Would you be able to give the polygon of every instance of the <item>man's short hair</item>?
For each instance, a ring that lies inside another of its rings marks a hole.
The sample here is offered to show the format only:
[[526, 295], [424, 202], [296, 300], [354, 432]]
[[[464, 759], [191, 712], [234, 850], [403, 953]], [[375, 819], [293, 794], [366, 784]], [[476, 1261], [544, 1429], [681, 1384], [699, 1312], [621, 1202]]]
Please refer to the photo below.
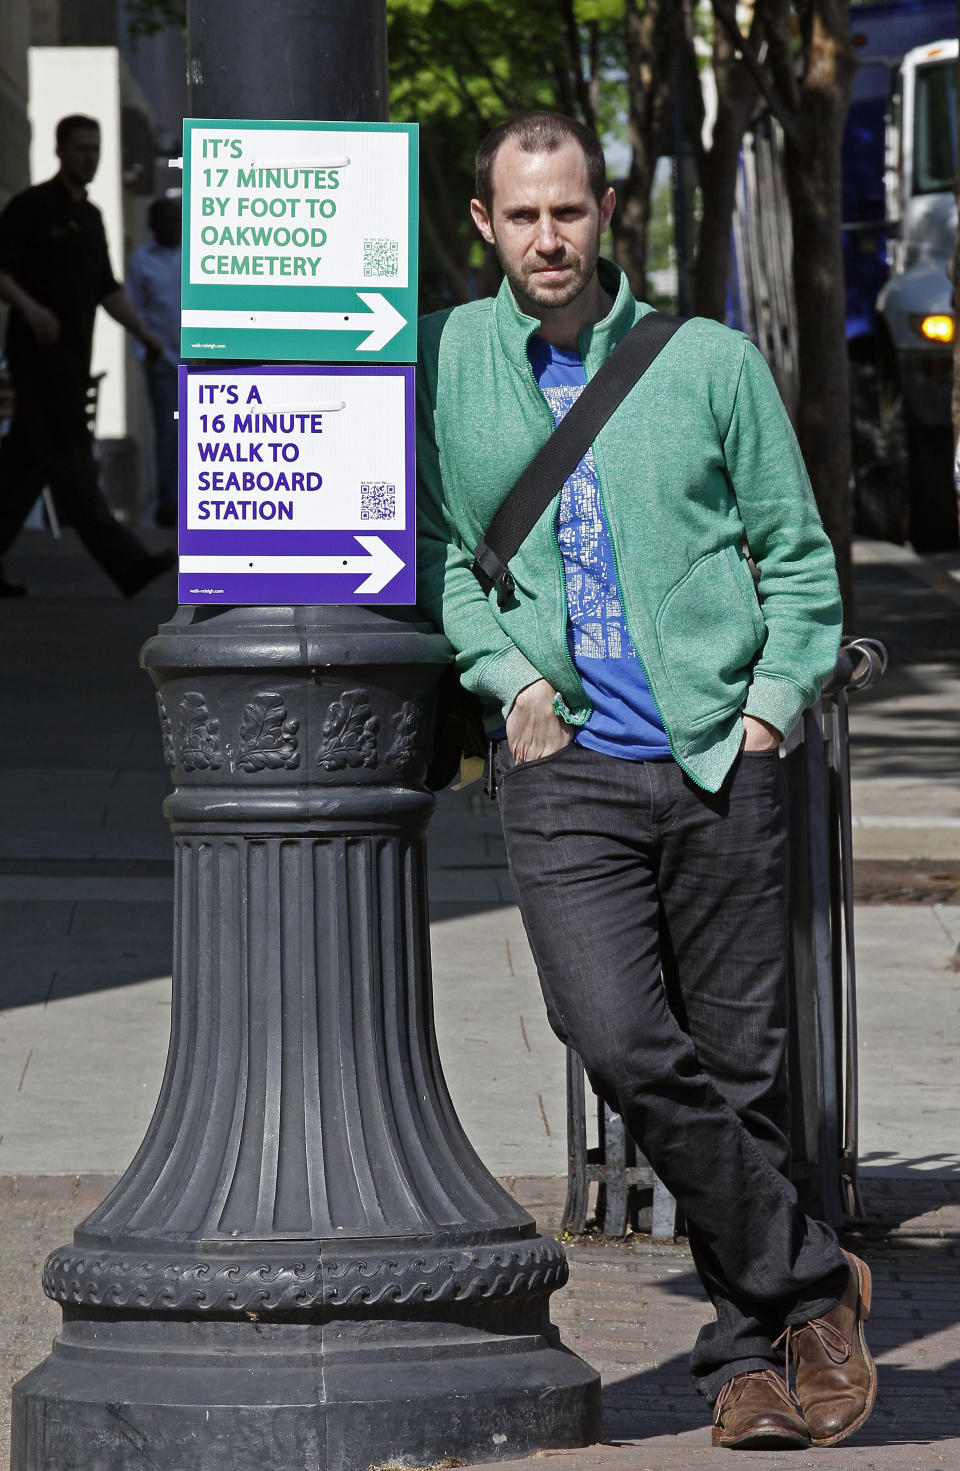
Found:
[[561, 114], [546, 112], [535, 112], [514, 117], [491, 132], [481, 143], [476, 155], [476, 195], [488, 213], [492, 210], [493, 194], [492, 178], [496, 156], [504, 143], [511, 140], [523, 151], [530, 153], [549, 153], [557, 151], [571, 139], [579, 145], [586, 159], [591, 188], [599, 204], [607, 188], [606, 166], [602, 147], [596, 135], [579, 121]]
[[75, 114], [66, 116], [58, 121], [55, 132], [56, 146], [58, 151], [66, 144], [73, 132], [84, 130], [95, 130], [100, 133], [100, 124], [98, 120], [84, 115]]

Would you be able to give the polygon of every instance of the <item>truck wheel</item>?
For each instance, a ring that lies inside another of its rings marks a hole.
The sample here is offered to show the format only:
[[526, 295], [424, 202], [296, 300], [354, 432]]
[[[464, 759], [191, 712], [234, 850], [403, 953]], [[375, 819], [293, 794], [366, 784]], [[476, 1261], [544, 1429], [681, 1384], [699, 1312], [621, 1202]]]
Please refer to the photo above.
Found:
[[952, 431], [949, 426], [923, 426], [907, 410], [906, 417], [906, 434], [910, 484], [910, 540], [917, 552], [953, 551], [960, 548], [960, 524], [958, 520], [958, 500], [954, 483]]

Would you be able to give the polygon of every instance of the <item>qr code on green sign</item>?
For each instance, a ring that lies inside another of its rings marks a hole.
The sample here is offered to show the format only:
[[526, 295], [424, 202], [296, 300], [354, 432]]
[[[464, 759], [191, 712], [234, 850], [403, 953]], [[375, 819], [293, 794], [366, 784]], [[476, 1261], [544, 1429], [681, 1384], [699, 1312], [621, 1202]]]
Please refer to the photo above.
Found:
[[361, 482], [361, 520], [391, 520], [396, 514], [396, 484], [384, 482]]
[[399, 269], [399, 242], [395, 239], [369, 239], [364, 239], [364, 259], [363, 272], [365, 277], [382, 277], [397, 276]]

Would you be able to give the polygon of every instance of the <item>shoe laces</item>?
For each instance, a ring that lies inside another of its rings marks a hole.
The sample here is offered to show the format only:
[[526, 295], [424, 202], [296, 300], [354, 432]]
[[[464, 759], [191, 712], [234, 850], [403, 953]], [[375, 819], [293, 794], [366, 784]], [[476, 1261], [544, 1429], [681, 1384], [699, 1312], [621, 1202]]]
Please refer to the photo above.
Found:
[[799, 1340], [805, 1332], [813, 1333], [826, 1356], [835, 1364], [843, 1364], [850, 1358], [852, 1350], [850, 1342], [840, 1330], [826, 1318], [818, 1317], [796, 1325], [788, 1325], [771, 1346], [776, 1349], [781, 1343], [785, 1343], [785, 1371], [788, 1382], [791, 1356], [799, 1365]]
[[714, 1405], [714, 1423], [719, 1424], [729, 1401], [742, 1381], [759, 1375], [791, 1409], [798, 1413], [802, 1413], [800, 1404], [787, 1384], [774, 1369], [748, 1371], [733, 1377], [722, 1385]]

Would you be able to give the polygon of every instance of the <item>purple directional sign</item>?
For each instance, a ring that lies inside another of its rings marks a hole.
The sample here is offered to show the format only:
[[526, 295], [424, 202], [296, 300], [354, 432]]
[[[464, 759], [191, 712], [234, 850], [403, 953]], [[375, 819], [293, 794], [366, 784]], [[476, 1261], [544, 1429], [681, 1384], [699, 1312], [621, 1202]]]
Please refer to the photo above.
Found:
[[180, 483], [179, 512], [179, 602], [186, 604], [215, 603], [248, 604], [414, 603], [415, 595], [414, 368], [406, 365], [180, 368], [179, 401]]

